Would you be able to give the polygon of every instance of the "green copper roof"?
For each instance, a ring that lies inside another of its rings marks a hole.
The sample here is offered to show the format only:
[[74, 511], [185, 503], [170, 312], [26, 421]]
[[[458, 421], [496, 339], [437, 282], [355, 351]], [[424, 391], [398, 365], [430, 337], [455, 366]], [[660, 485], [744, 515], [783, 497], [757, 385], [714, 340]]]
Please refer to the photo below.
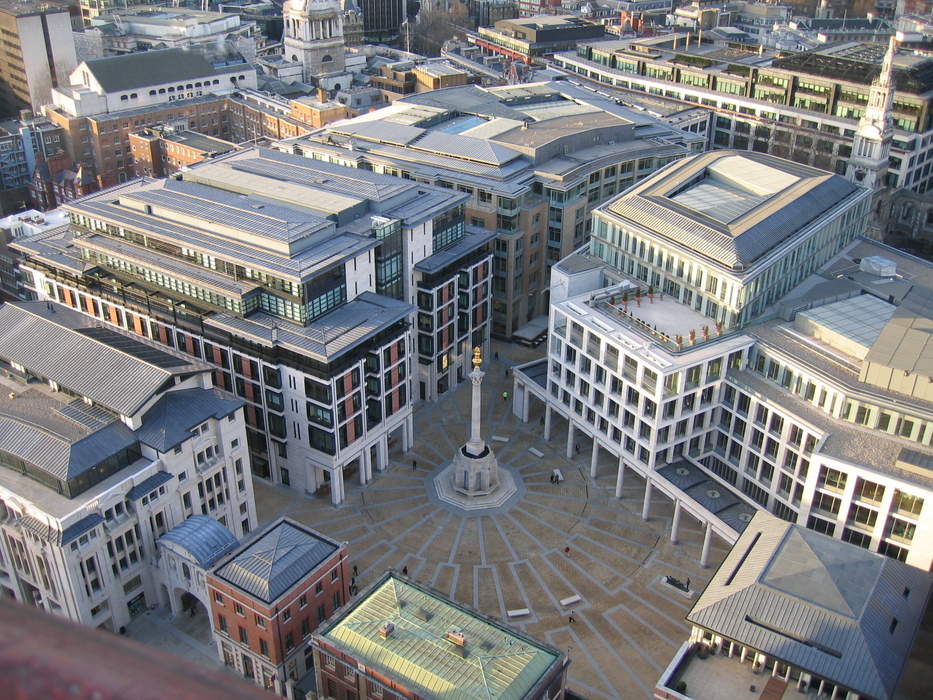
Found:
[[[563, 661], [558, 651], [533, 642], [530, 638], [419, 587], [391, 575], [368, 594], [364, 594], [348, 612], [324, 627], [317, 635], [333, 646], [347, 653], [366, 666], [383, 673], [422, 696], [447, 700], [503, 699], [510, 700], [524, 698], [555, 665]], [[461, 630], [465, 641], [461, 647], [444, 636], [450, 628]], [[386, 622], [395, 627], [384, 639], [380, 633]]]

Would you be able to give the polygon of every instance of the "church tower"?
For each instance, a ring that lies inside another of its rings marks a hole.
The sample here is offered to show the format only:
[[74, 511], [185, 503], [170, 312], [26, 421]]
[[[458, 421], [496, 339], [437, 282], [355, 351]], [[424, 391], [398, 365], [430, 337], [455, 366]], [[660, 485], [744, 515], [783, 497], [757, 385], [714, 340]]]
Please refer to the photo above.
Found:
[[343, 73], [345, 69], [345, 52], [342, 22], [342, 11], [338, 0], [288, 0], [284, 5], [284, 42], [285, 60], [303, 65], [303, 82], [309, 82], [326, 75]]
[[894, 93], [894, 83], [893, 62], [896, 51], [896, 39], [892, 36], [882, 64], [881, 73], [871, 86], [867, 105], [858, 125], [846, 171], [846, 178], [865, 187], [876, 189], [885, 187], [885, 181], [893, 132], [892, 108]]

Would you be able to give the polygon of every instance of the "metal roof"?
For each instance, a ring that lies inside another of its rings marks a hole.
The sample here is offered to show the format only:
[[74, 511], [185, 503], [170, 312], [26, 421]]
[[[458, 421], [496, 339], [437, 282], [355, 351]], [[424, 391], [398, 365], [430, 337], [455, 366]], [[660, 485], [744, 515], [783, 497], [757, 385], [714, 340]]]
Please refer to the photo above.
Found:
[[463, 237], [446, 248], [427, 257], [420, 261], [414, 266], [415, 270], [427, 273], [432, 273], [440, 270], [476, 250], [495, 238], [497, 234], [494, 230], [480, 229], [473, 228], [467, 231]]
[[903, 304], [896, 309], [890, 319], [878, 335], [865, 357], [866, 361], [910, 373], [914, 373], [927, 377], [933, 377], [933, 292], [915, 286], [905, 299]]
[[764, 511], [758, 511], [686, 618], [689, 622], [833, 682], [864, 696], [887, 700], [893, 695], [922, 617], [933, 578], [928, 572], [781, 520]]
[[213, 574], [266, 603], [272, 603], [297, 583], [304, 580], [339, 548], [336, 542], [293, 521], [284, 518], [275, 522], [220, 565]]
[[223, 73], [242, 71], [254, 72], [254, 68], [245, 62], [216, 69], [199, 51], [186, 49], [166, 49], [162, 50], [146, 51], [88, 60], [83, 64], [106, 92], [117, 92], [166, 83], [176, 83], [199, 78], [211, 77]]
[[173, 475], [167, 472], [160, 471], [152, 475], [130, 489], [126, 496], [130, 500], [136, 500], [140, 499], [144, 496], [156, 489], [161, 485], [174, 478]]
[[225, 313], [215, 314], [204, 320], [205, 324], [244, 337], [267, 347], [280, 346], [309, 356], [322, 362], [328, 362], [350, 350], [395, 323], [408, 317], [416, 309], [414, 305], [370, 292], [363, 292], [352, 300], [338, 307], [305, 326], [300, 326], [263, 313], [254, 313], [248, 318]]
[[159, 542], [163, 540], [174, 543], [188, 552], [201, 567], [206, 568], [237, 546], [237, 540], [229, 530], [211, 517], [206, 515], [192, 515], [160, 537]]
[[104, 521], [103, 517], [97, 513], [91, 513], [83, 517], [61, 530], [55, 529], [51, 522], [44, 522], [35, 517], [28, 515], [22, 515], [17, 519], [17, 523], [38, 537], [59, 546], [65, 546]]
[[120, 414], [131, 416], [174, 376], [206, 371], [209, 367], [162, 348], [143, 342], [140, 338], [96, 325], [94, 319], [55, 303], [50, 310], [45, 302], [6, 303], [0, 310], [0, 357], [19, 363], [32, 373], [57, 382], [77, 394], [87, 397]]
[[[539, 684], [548, 680], [564, 662], [560, 652], [420, 586], [390, 573], [366, 592], [355, 598], [345, 612], [325, 623], [314, 636], [349, 655], [359, 663], [397, 681], [418, 696], [440, 700], [514, 700], [538, 696], [542, 689]], [[465, 642], [460, 646], [444, 636], [452, 628], [463, 633]], [[393, 625], [391, 632], [384, 637], [379, 633], [387, 622]]]
[[[812, 222], [858, 193], [868, 192], [837, 175], [765, 154], [750, 152], [712, 151], [679, 161], [658, 172], [598, 209], [602, 213], [621, 218], [622, 225], [630, 222], [733, 270], [747, 270], [759, 259], [807, 227]], [[724, 209], [716, 203], [721, 198]]]
[[166, 453], [192, 436], [191, 429], [199, 425], [209, 418], [221, 419], [237, 410], [246, 403], [242, 400], [226, 394], [217, 389], [194, 388], [167, 392], [144, 414], [142, 426], [135, 432], [140, 441], [161, 453]]

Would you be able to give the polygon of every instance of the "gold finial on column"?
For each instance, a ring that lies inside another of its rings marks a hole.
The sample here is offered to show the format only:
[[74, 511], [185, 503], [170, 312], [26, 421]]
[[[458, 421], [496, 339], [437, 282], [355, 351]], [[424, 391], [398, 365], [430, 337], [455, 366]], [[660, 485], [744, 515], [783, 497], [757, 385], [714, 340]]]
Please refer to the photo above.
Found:
[[477, 346], [478, 347], [474, 347], [473, 352], [472, 364], [474, 369], [479, 369], [482, 362], [481, 353], [481, 348]]

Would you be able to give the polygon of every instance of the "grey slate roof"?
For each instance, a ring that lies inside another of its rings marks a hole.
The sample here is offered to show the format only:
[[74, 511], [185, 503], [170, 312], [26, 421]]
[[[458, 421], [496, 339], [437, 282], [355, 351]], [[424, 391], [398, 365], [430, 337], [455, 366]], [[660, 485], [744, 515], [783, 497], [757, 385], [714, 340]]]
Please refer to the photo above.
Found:
[[152, 475], [133, 487], [127, 494], [128, 500], [137, 500], [156, 489], [161, 485], [171, 480], [174, 476], [167, 472], [160, 471]]
[[[214, 76], [221, 72], [229, 72], [231, 68], [217, 69], [198, 51], [182, 49], [165, 49], [161, 50], [139, 52], [90, 60], [86, 61], [85, 65], [89, 71], [107, 92], [115, 92], [164, 83], [174, 83]], [[234, 66], [233, 71], [254, 70], [248, 64], [244, 63]]]
[[785, 522], [764, 511], [758, 511], [687, 616], [688, 621], [871, 698], [887, 700], [893, 696], [930, 592], [931, 575], [917, 568]]
[[34, 517], [27, 515], [21, 516], [17, 521], [21, 526], [41, 538], [53, 544], [62, 546], [67, 545], [105, 520], [99, 513], [92, 513], [87, 515], [60, 531]]
[[164, 534], [158, 539], [174, 543], [188, 552], [204, 568], [209, 567], [221, 557], [237, 546], [237, 540], [231, 532], [217, 521], [207, 515], [192, 515], [181, 523]]
[[337, 543], [293, 521], [284, 518], [277, 521], [215, 569], [214, 574], [231, 584], [266, 603], [271, 603], [314, 570], [338, 549]]
[[209, 370], [208, 366], [146, 343], [132, 336], [95, 325], [95, 320], [58, 304], [53, 305], [55, 312], [50, 312], [45, 302], [6, 303], [0, 310], [0, 357], [19, 363], [32, 373], [55, 381], [77, 394], [85, 396], [122, 415], [132, 415], [172, 377]]
[[194, 388], [167, 392], [144, 414], [142, 426], [135, 432], [140, 441], [161, 453], [166, 453], [192, 436], [191, 429], [199, 425], [209, 418], [221, 419], [232, 413], [245, 404], [242, 400], [225, 395], [216, 389]]

